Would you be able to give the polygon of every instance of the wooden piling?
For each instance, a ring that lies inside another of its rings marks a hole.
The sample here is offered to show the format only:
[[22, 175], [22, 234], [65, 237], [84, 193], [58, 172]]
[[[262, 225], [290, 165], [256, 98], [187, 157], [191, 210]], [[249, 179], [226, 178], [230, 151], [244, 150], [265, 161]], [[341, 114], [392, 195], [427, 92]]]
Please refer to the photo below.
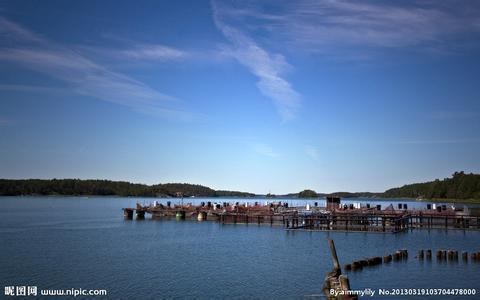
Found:
[[431, 260], [432, 256], [432, 250], [428, 249], [427, 251], [426, 249], [426, 258], [429, 260]]
[[419, 259], [423, 260], [424, 258], [424, 251], [422, 248], [420, 251], [419, 249], [418, 255], [418, 259]]
[[447, 258], [448, 260], [452, 260], [453, 258], [453, 251], [452, 250], [448, 250], [447, 253]]
[[340, 275], [340, 266], [337, 255], [334, 243], [335, 242], [331, 239], [329, 239], [328, 242], [329, 242], [329, 246], [331, 253], [334, 266], [334, 271], [339, 273]]
[[402, 254], [400, 250], [397, 250], [393, 255], [393, 259], [394, 261], [398, 261], [402, 259]]
[[462, 258], [464, 261], [468, 261], [468, 252], [464, 251], [462, 253]]
[[382, 258], [380, 257], [370, 257], [372, 258], [367, 259], [367, 265], [370, 266], [374, 266], [378, 265], [382, 263]]
[[137, 220], [141, 220], [145, 219], [145, 211], [143, 210], [138, 210], [137, 208], [136, 212], [136, 216]]
[[473, 252], [471, 255], [473, 261], [480, 261], [480, 252]]
[[126, 208], [122, 209], [124, 210], [124, 215], [125, 219], [132, 220], [133, 218], [134, 209], [130, 208]]
[[367, 266], [374, 266], [375, 264], [375, 260], [374, 262], [373, 258], [368, 258], [367, 261]]
[[[345, 275], [340, 275], [339, 278], [340, 286], [341, 290], [345, 291], [346, 292], [351, 290], [349, 280], [347, 276]], [[358, 297], [359, 296], [353, 295], [347, 295], [349, 294], [342, 296], [341, 299], [357, 299]]]
[[341, 271], [336, 251], [335, 246], [333, 240], [329, 239], [329, 247], [331, 251], [333, 263], [334, 267], [332, 271], [328, 273], [325, 279], [323, 289], [324, 293], [328, 299], [338, 299], [343, 300], [358, 299], [358, 296], [354, 295], [348, 295], [346, 292], [345, 295], [341, 295], [340, 297], [334, 297], [330, 294], [330, 290], [333, 289], [337, 291], [337, 292], [350, 290], [350, 286], [349, 281], [347, 276], [341, 275]]

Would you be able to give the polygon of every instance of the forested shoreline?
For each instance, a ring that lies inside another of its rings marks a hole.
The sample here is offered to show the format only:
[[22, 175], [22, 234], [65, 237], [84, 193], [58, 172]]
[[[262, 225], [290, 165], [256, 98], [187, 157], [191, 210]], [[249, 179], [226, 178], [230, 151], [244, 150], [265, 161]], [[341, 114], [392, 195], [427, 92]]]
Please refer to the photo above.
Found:
[[480, 174], [472, 174], [474, 173], [467, 174], [462, 171], [460, 172], [455, 172], [451, 178], [446, 178], [442, 180], [437, 179], [433, 181], [422, 183], [409, 184], [398, 188], [393, 188], [388, 190], [382, 195], [387, 198], [409, 198], [432, 199], [455, 199], [462, 200], [473, 199], [480, 200]]
[[[247, 192], [220, 190], [215, 190], [202, 185], [183, 183], [171, 183], [150, 185], [134, 183], [123, 181], [70, 179], [22, 179], [18, 180], [10, 179], [0, 179], [0, 196], [50, 195], [93, 196], [156, 197], [250, 197], [263, 196]], [[467, 174], [463, 172], [455, 172], [452, 177], [441, 180], [437, 179], [429, 182], [409, 184], [380, 193], [360, 192], [362, 193], [340, 192], [327, 194], [323, 193], [317, 193], [312, 190], [305, 190], [301, 192], [284, 195], [271, 195], [270, 197], [316, 198], [328, 196], [335, 196], [346, 198], [364, 197], [369, 198], [400, 198], [448, 200], [480, 200], [480, 174]]]
[[98, 180], [62, 179], [42, 180], [44, 179], [26, 179], [22, 180], [0, 179], [0, 195], [5, 196], [38, 195], [56, 195], [91, 196], [104, 196], [159, 197], [189, 197], [193, 196], [200, 197], [254, 197], [255, 194], [236, 191], [215, 190], [205, 186], [195, 184], [179, 183], [171, 183], [151, 185], [133, 183], [122, 181]]

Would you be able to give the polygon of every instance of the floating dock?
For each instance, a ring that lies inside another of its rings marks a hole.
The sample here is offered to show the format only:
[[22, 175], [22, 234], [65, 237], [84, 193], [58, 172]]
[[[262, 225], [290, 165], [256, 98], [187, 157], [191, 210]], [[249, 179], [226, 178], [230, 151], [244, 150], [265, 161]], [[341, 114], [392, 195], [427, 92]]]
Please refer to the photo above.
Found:
[[252, 224], [276, 226], [280, 226], [288, 230], [344, 231], [395, 233], [417, 228], [426, 229], [449, 229], [480, 230], [480, 216], [472, 216], [468, 211], [440, 205], [435, 210], [429, 204], [426, 209], [408, 209], [406, 204], [399, 204], [397, 210], [391, 205], [383, 210], [379, 205], [372, 207], [368, 204], [363, 206], [357, 205], [341, 205], [340, 198], [328, 197], [326, 207], [319, 207], [316, 202], [314, 206], [289, 207], [287, 203], [277, 202], [262, 204], [257, 202], [240, 204], [239, 202], [231, 203], [225, 202], [221, 203], [203, 202], [199, 205], [172, 205], [169, 200], [166, 205], [159, 203], [143, 206], [137, 203], [136, 208], [123, 208], [125, 219], [133, 219], [135, 214], [137, 220], [145, 219], [145, 214], [150, 214], [152, 219], [176, 218], [182, 220], [215, 221], [224, 224]]

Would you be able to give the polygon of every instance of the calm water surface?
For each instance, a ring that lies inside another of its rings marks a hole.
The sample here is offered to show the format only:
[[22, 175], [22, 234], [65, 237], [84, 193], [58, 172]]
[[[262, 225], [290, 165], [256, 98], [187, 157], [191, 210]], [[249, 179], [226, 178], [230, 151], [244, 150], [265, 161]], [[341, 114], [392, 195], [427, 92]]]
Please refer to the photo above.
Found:
[[[137, 199], [123, 198], [36, 197], [0, 197], [0, 285], [35, 285], [39, 288], [58, 288], [106, 289], [111, 299], [208, 298], [246, 298], [269, 299], [311, 298], [322, 294], [321, 289], [325, 275], [332, 267], [326, 238], [334, 238], [341, 264], [369, 256], [384, 255], [405, 247], [411, 253], [407, 262], [384, 265], [348, 274], [353, 288], [477, 288], [480, 295], [480, 263], [455, 263], [419, 262], [413, 256], [419, 248], [431, 249], [448, 248], [469, 251], [480, 251], [480, 232], [450, 231], [415, 231], [399, 234], [304, 232], [285, 231], [277, 227], [250, 225], [223, 225], [213, 222], [179, 221], [172, 220], [156, 221], [148, 219], [141, 221], [127, 221], [123, 219], [122, 207], [133, 207]], [[460, 299], [479, 299], [478, 296]], [[140, 202], [151, 202], [142, 198]]]

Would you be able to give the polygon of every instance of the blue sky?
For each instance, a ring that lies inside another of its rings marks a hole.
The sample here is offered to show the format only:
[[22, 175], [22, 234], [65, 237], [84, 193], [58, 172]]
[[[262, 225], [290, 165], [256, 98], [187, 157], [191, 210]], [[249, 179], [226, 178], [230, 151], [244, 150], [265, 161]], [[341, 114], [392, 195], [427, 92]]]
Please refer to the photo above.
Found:
[[213, 188], [268, 193], [285, 193], [310, 188], [320, 192], [347, 191], [379, 191], [409, 183], [448, 177], [455, 171], [480, 172], [480, 4], [476, 1], [302, 1], [0, 1], [0, 178], [98, 178], [146, 183], [183, 182], [203, 184]]

